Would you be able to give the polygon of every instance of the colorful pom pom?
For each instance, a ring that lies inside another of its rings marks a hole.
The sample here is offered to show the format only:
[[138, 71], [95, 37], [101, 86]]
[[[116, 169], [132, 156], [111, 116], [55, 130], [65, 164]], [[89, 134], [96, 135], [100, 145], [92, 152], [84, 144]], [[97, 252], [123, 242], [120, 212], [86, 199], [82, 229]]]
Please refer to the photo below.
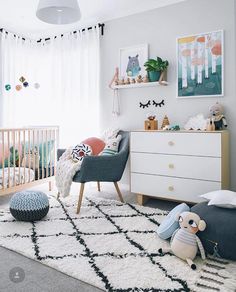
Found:
[[6, 84], [5, 87], [5, 88], [8, 92], [11, 88], [11, 85], [10, 84]]
[[40, 88], [40, 84], [39, 83], [35, 83], [34, 85], [35, 89], [39, 89]]
[[22, 86], [20, 85], [16, 85], [15, 89], [18, 91], [20, 91], [22, 88]]
[[25, 81], [23, 84], [23, 85], [25, 88], [29, 86], [29, 83]]
[[26, 79], [22, 76], [21, 76], [19, 80], [20, 82], [24, 83]]

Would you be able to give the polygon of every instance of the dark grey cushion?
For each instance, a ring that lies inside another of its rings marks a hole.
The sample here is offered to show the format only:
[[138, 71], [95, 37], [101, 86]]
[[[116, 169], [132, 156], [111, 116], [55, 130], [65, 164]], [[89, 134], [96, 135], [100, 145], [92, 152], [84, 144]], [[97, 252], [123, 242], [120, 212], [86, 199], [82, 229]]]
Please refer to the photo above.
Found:
[[205, 221], [207, 225], [206, 229], [202, 232], [198, 232], [198, 236], [199, 236], [202, 242], [206, 252], [213, 254], [214, 250], [215, 243], [217, 243], [217, 248], [218, 254], [222, 257], [227, 259], [236, 260], [236, 209], [230, 209], [222, 208], [214, 206], [208, 206], [206, 201], [195, 205], [191, 208], [191, 211], [196, 213]]

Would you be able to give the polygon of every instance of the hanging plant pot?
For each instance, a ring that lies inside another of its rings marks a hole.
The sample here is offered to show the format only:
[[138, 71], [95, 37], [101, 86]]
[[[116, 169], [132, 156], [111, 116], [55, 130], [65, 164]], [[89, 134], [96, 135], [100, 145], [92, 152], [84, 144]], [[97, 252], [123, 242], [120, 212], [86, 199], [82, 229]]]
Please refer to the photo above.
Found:
[[161, 71], [148, 71], [148, 75], [150, 82], [154, 82], [159, 80], [161, 73]]

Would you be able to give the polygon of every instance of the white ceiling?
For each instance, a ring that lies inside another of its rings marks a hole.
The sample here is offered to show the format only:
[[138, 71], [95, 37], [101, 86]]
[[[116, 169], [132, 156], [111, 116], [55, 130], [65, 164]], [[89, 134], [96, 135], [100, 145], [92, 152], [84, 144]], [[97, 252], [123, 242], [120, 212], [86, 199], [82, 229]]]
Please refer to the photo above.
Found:
[[15, 32], [23, 36], [34, 38], [44, 37], [67, 31], [81, 28], [98, 23], [125, 16], [138, 13], [179, 2], [186, 1], [184, 0], [78, 0], [82, 15], [82, 17], [80, 21], [71, 25], [52, 25], [44, 23], [37, 19], [35, 14], [39, 0], [0, 0], [0, 26], [7, 30]]

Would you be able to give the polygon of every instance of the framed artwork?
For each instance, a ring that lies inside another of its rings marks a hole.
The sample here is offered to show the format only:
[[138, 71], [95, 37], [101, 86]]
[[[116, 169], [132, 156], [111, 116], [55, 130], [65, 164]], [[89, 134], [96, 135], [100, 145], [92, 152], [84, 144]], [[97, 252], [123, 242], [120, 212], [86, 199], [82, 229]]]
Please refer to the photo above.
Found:
[[181, 37], [177, 37], [177, 97], [181, 98], [200, 97], [207, 97], [224, 96], [224, 85], [223, 81], [224, 73], [223, 32], [223, 30], [222, 30]]
[[147, 73], [145, 69], [144, 64], [148, 59], [148, 44], [141, 44], [143, 45], [139, 45], [120, 49], [119, 52], [119, 78], [135, 78], [139, 75], [142, 75], [143, 78]]

